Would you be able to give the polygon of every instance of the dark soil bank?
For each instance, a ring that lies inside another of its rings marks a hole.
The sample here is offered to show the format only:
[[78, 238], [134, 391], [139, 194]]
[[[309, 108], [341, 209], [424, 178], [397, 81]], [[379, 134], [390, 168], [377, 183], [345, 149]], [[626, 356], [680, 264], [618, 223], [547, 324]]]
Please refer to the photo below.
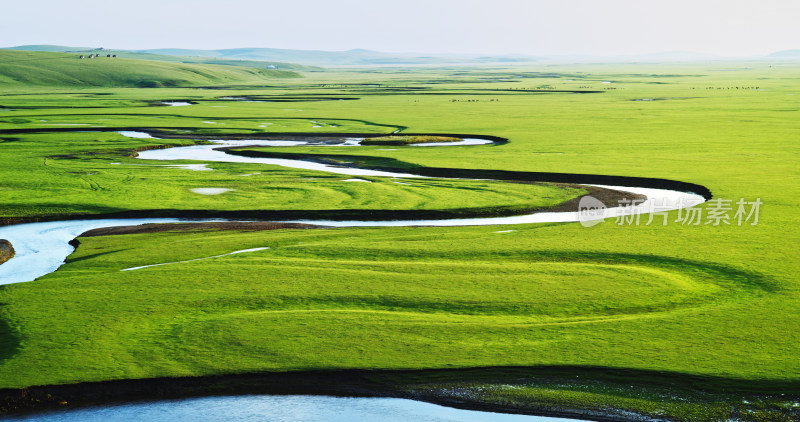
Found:
[[[416, 166], [395, 159], [355, 155], [334, 155], [274, 152], [244, 149], [245, 147], [224, 147], [219, 149], [229, 154], [257, 158], [277, 158], [313, 161], [328, 164], [342, 165], [342, 161], [357, 162], [365, 162], [365, 165], [349, 165], [357, 168], [394, 172], [401, 172], [430, 177], [473, 179], [486, 179], [517, 182], [542, 182], [567, 184], [623, 186], [673, 190], [698, 194], [709, 200], [713, 198], [711, 191], [705, 186], [686, 182], [655, 178], [586, 174], [518, 171], [482, 169], [465, 169]], [[470, 135], [445, 134], [436, 136], [469, 137], [477, 137]], [[479, 138], [493, 140], [486, 135]]]
[[80, 237], [91, 237], [113, 235], [148, 233], [172, 231], [197, 231], [220, 230], [253, 231], [288, 229], [308, 229], [321, 227], [315, 225], [291, 223], [261, 222], [251, 222], [233, 221], [231, 222], [189, 223], [153, 224], [102, 228], [90, 230], [80, 235]]
[[15, 252], [12, 245], [9, 241], [4, 239], [0, 239], [0, 264], [5, 262], [12, 258], [15, 254]]
[[[767, 397], [775, 390], [784, 391], [788, 399], [798, 397], [800, 387], [796, 383], [777, 380], [748, 380], [631, 369], [563, 366], [559, 367], [509, 367], [407, 370], [328, 370], [220, 375], [197, 377], [158, 378], [88, 382], [65, 385], [35, 386], [22, 389], [0, 389], [0, 416], [55, 408], [69, 409], [88, 405], [222, 395], [259, 394], [303, 394], [360, 397], [393, 397], [414, 399], [458, 408], [508, 413], [577, 418], [598, 421], [636, 421], [671, 420], [665, 416], [641, 414], [605, 405], [585, 403], [583, 408], [543, 400], [526, 403], [508, 403], [494, 402], [473, 394], [451, 394], [461, 386], [494, 384], [503, 385], [570, 384], [575, 388], [605, 385], [615, 389], [629, 388], [667, 392], [676, 399], [729, 405], [728, 401], [734, 398], [740, 405], [742, 396]], [[703, 417], [691, 420], [712, 420]], [[798, 415], [791, 411], [790, 418]]]

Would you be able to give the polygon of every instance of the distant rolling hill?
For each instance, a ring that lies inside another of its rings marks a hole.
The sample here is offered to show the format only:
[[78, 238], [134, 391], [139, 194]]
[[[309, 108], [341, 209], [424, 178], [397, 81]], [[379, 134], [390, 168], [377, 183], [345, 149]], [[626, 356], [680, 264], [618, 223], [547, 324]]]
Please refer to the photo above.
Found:
[[[211, 64], [260, 68], [265, 69], [271, 67], [285, 70], [304, 71], [322, 71], [321, 66], [416, 65], [421, 64], [446, 65], [457, 64], [555, 62], [629, 62], [633, 61], [652, 62], [674, 62], [711, 61], [740, 59], [688, 51], [671, 51], [645, 54], [612, 56], [575, 55], [559, 56], [491, 55], [442, 54], [390, 53], [361, 49], [342, 51], [303, 50], [266, 48], [239, 48], [208, 50], [196, 49], [161, 48], [141, 50], [105, 50], [126, 58], [184, 63]], [[94, 52], [92, 48], [49, 45], [28, 45], [8, 48], [15, 50], [55, 52]], [[787, 59], [800, 58], [800, 50], [784, 50], [765, 56], [754, 56], [747, 59], [783, 58]]]
[[318, 67], [283, 62], [272, 60], [247, 60], [235, 58], [228, 59], [205, 55], [195, 55], [193, 57], [155, 53], [149, 53], [145, 51], [139, 51], [100, 49], [85, 47], [75, 47], [52, 45], [26, 45], [6, 48], [6, 50], [34, 51], [47, 52], [67, 52], [91, 54], [93, 53], [112, 54], [116, 54], [120, 57], [146, 60], [165, 61], [179, 63], [191, 63], [210, 64], [251, 67], [256, 68], [275, 68], [284, 70], [303, 71], [318, 71], [323, 69]]
[[775, 58], [800, 58], [800, 49], [796, 49], [792, 50], [786, 50], [775, 52], [769, 55], [768, 57]]
[[[280, 69], [307, 71], [320, 70], [309, 66], [346, 65], [411, 65], [415, 64], [496, 63], [530, 62], [537, 59], [531, 57], [518, 55], [498, 55], [494, 56], [442, 54], [389, 53], [360, 49], [341, 51], [302, 50], [263, 48], [241, 48], [210, 50], [163, 48], [144, 50], [110, 50], [123, 57], [190, 63], [208, 63], [239, 66], [258, 67], [275, 66]], [[17, 50], [59, 52], [74, 52], [87, 51], [91, 52], [92, 48], [49, 45], [28, 45], [7, 48]]]
[[12, 50], [32, 51], [47, 52], [59, 52], [76, 51], [80, 50], [85, 51], [92, 49], [89, 47], [71, 47], [55, 45], [22, 45], [24, 46], [8, 47], [3, 49]]
[[179, 56], [189, 56], [213, 58], [271, 61], [280, 61], [324, 66], [329, 65], [336, 65], [425, 64], [469, 63], [526, 62], [535, 60], [530, 57], [513, 55], [501, 56], [455, 55], [427, 55], [408, 53], [387, 53], [361, 49], [342, 51], [299, 50], [266, 48], [236, 48], [234, 49], [206, 50], [174, 49], [162, 49], [140, 50], [138, 52]]
[[207, 64], [174, 63], [170, 62], [121, 58], [107, 58], [104, 51], [100, 58], [87, 59], [79, 59], [79, 53], [61, 53], [57, 52], [0, 50], [0, 87], [37, 85], [42, 86], [78, 86], [125, 87], [198, 86], [228, 84], [258, 84], [270, 79], [300, 77], [295, 71], [276, 69], [261, 69], [237, 66], [227, 66]]
[[321, 67], [274, 61], [267, 61], [236, 59], [231, 59], [208, 57], [187, 57], [127, 51], [114, 51], [111, 53], [116, 54], [120, 57], [147, 60], [164, 61], [178, 63], [186, 63], [209, 64], [232, 66], [237, 66], [266, 69], [276, 69], [296, 71], [323, 71]]

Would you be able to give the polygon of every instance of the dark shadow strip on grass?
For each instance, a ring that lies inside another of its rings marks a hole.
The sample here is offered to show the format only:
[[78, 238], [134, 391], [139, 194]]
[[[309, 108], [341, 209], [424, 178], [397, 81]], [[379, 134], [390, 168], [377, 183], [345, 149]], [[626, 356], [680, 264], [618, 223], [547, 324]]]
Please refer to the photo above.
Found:
[[[0, 303], [0, 362], [1, 362], [12, 357], [18, 353], [21, 342], [18, 332], [12, 328], [12, 327], [6, 320], [2, 318], [4, 303]], [[0, 286], [0, 290], [6, 287], [4, 286]]]
[[224, 96], [215, 98], [209, 101], [249, 102], [306, 102], [329, 101], [354, 100], [358, 100], [361, 98], [355, 97], [332, 96], [328, 96], [324, 95], [313, 95], [309, 96], [297, 95], [259, 95], [237, 96]]
[[[385, 127], [399, 131], [405, 130], [407, 126], [376, 123], [368, 120], [339, 118], [317, 117], [287, 117], [271, 116], [247, 117], [225, 116], [188, 116], [177, 114], [167, 114], [159, 113], [158, 116], [181, 118], [185, 119], [189, 118], [198, 120], [205, 119], [230, 120], [260, 121], [271, 120], [301, 120], [305, 121], [316, 120], [350, 122], [360, 123], [367, 126]], [[150, 127], [84, 127], [77, 128], [26, 128], [4, 129], [0, 130], [0, 134], [71, 132], [82, 132], [93, 131], [101, 132], [124, 131], [144, 131], [154, 133], [164, 134], [168, 132]], [[69, 113], [56, 115], [55, 117], [74, 116], [92, 116], [101, 117], [126, 116], [150, 118], [157, 114], [113, 113], [96, 114], [92, 113]], [[13, 118], [29, 118], [54, 117], [52, 114], [13, 115]], [[162, 129], [179, 130], [196, 130], [196, 126], [176, 126]], [[323, 133], [314, 132], [314, 136], [327, 135]], [[183, 134], [180, 138], [187, 139], [187, 134]], [[337, 132], [332, 135], [343, 135]], [[369, 135], [376, 135], [374, 132]]]
[[[227, 134], [217, 133], [212, 135], [179, 133], [142, 128], [141, 131], [145, 131], [159, 139], [181, 139], [204, 140], [235, 140], [239, 139], [252, 140], [282, 140], [298, 138], [303, 139], [336, 139], [350, 137], [365, 138], [384, 137], [388, 134], [357, 132], [326, 133], [316, 132], [271, 132], [248, 134]], [[491, 141], [496, 145], [506, 144], [510, 141], [506, 138], [497, 136], [455, 133], [433, 133], [403, 132], [408, 127], [402, 126], [390, 126], [396, 127], [398, 132], [403, 131], [402, 136], [434, 136], [479, 139]], [[365, 156], [335, 156], [339, 157], [350, 157], [371, 158]], [[387, 135], [397, 135], [394, 132]], [[488, 145], [474, 145], [479, 147]], [[317, 120], [325, 120], [323, 117]]]
[[543, 260], [617, 264], [636, 264], [663, 269], [671, 269], [677, 272], [684, 272], [688, 269], [696, 270], [707, 276], [716, 280], [725, 280], [731, 282], [740, 288], [774, 293], [780, 288], [763, 275], [755, 272], [742, 270], [734, 267], [715, 263], [678, 258], [664, 256], [631, 254], [594, 252], [536, 251], [534, 260]]
[[[466, 169], [431, 167], [425, 167], [390, 158], [353, 155], [334, 155], [285, 153], [247, 150], [239, 149], [225, 148], [226, 153], [236, 155], [248, 157], [279, 158], [339, 163], [344, 160], [354, 162], [354, 167], [394, 172], [403, 172], [430, 177], [476, 179], [488, 179], [508, 181], [541, 182], [579, 184], [592, 184], [637, 187], [672, 190], [683, 192], [691, 192], [702, 196], [709, 201], [713, 196], [711, 192], [707, 187], [697, 184], [687, 182], [656, 178], [569, 173], [534, 172], [480, 169]], [[441, 136], [470, 137], [475, 135], [441, 134], [435, 134]], [[416, 135], [408, 132], [403, 135]]]

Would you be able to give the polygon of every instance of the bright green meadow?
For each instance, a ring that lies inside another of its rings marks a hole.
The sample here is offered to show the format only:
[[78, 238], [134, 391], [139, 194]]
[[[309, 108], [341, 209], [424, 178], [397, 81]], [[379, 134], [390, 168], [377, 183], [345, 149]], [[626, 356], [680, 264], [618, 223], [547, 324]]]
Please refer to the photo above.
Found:
[[[146, 210], [455, 210], [468, 216], [555, 206], [586, 192], [576, 187], [466, 180], [362, 178], [373, 183], [344, 182], [349, 176], [255, 164], [209, 163], [210, 172], [164, 166], [198, 162], [158, 162], [133, 159], [135, 151], [158, 145], [190, 145], [194, 135], [284, 133], [411, 133], [492, 135], [509, 139], [507, 144], [479, 146], [270, 147], [258, 151], [378, 157], [421, 166], [651, 177], [689, 182], [708, 187], [716, 199], [732, 200], [729, 224], [681, 224], [670, 211], [668, 224], [617, 224], [612, 219], [588, 229], [576, 223], [462, 227], [358, 228], [258, 231], [195, 230], [79, 238], [80, 245], [59, 270], [32, 282], [0, 286], [0, 388], [110, 380], [261, 372], [345, 369], [428, 369], [496, 367], [549, 368], [547, 379], [498, 376], [482, 384], [457, 378], [392, 380], [410, 390], [457, 386], [471, 390], [477, 401], [523, 407], [617, 408], [675, 420], [794, 420], [800, 407], [800, 280], [797, 253], [800, 159], [800, 63], [780, 62], [384, 68], [280, 72], [242, 67], [148, 61], [132, 75], [122, 68], [133, 59], [91, 62], [95, 80], [58, 60], [45, 69], [16, 66], [4, 56], [29, 60], [63, 54], [0, 52], [0, 220], [6, 222]], [[657, 382], [659, 375], [701, 377], [707, 384], [640, 391], [637, 382]], [[113, 132], [121, 128], [156, 128], [187, 136], [183, 139], [131, 139]], [[758, 222], [736, 223], [736, 200], [762, 201]], [[590, 378], [608, 368], [646, 374], [605, 385]], [[126, 268], [209, 257], [261, 246], [267, 250], [122, 272]], [[558, 378], [559, 368], [586, 368], [586, 383]], [[193, 193], [192, 188], [226, 188], [234, 190], [213, 197]], [[169, 107], [159, 101], [193, 101], [191, 106]], [[244, 102], [225, 98], [242, 97], [286, 101]], [[708, 215], [710, 203], [698, 206]]]

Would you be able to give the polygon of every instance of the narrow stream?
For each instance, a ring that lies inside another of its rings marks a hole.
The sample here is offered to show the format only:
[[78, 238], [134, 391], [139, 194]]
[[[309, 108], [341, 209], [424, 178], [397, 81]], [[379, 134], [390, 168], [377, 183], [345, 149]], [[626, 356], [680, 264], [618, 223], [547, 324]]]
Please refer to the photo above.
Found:
[[[322, 171], [351, 176], [364, 176], [398, 178], [427, 178], [419, 175], [340, 166], [301, 160], [273, 158], [249, 157], [227, 154], [219, 148], [235, 146], [285, 146], [310, 145], [308, 142], [288, 140], [215, 140], [213, 145], [198, 145], [140, 152], [137, 158], [145, 160], [171, 161], [176, 160], [192, 160], [208, 162], [225, 162], [275, 165], [292, 168]], [[314, 224], [341, 227], [370, 226], [451, 226], [516, 224], [563, 222], [577, 222], [587, 217], [576, 212], [541, 212], [518, 216], [433, 220], [351, 221], [317, 220], [294, 220], [289, 222]], [[643, 195], [648, 199], [633, 207], [618, 207], [608, 208], [594, 218], [599, 219], [614, 218], [635, 213], [645, 214], [650, 210], [667, 211], [696, 205], [706, 201], [700, 194], [670, 190], [624, 186], [588, 185]], [[358, 145], [349, 140], [339, 145]], [[455, 143], [442, 143], [438, 146], [452, 145]]]

